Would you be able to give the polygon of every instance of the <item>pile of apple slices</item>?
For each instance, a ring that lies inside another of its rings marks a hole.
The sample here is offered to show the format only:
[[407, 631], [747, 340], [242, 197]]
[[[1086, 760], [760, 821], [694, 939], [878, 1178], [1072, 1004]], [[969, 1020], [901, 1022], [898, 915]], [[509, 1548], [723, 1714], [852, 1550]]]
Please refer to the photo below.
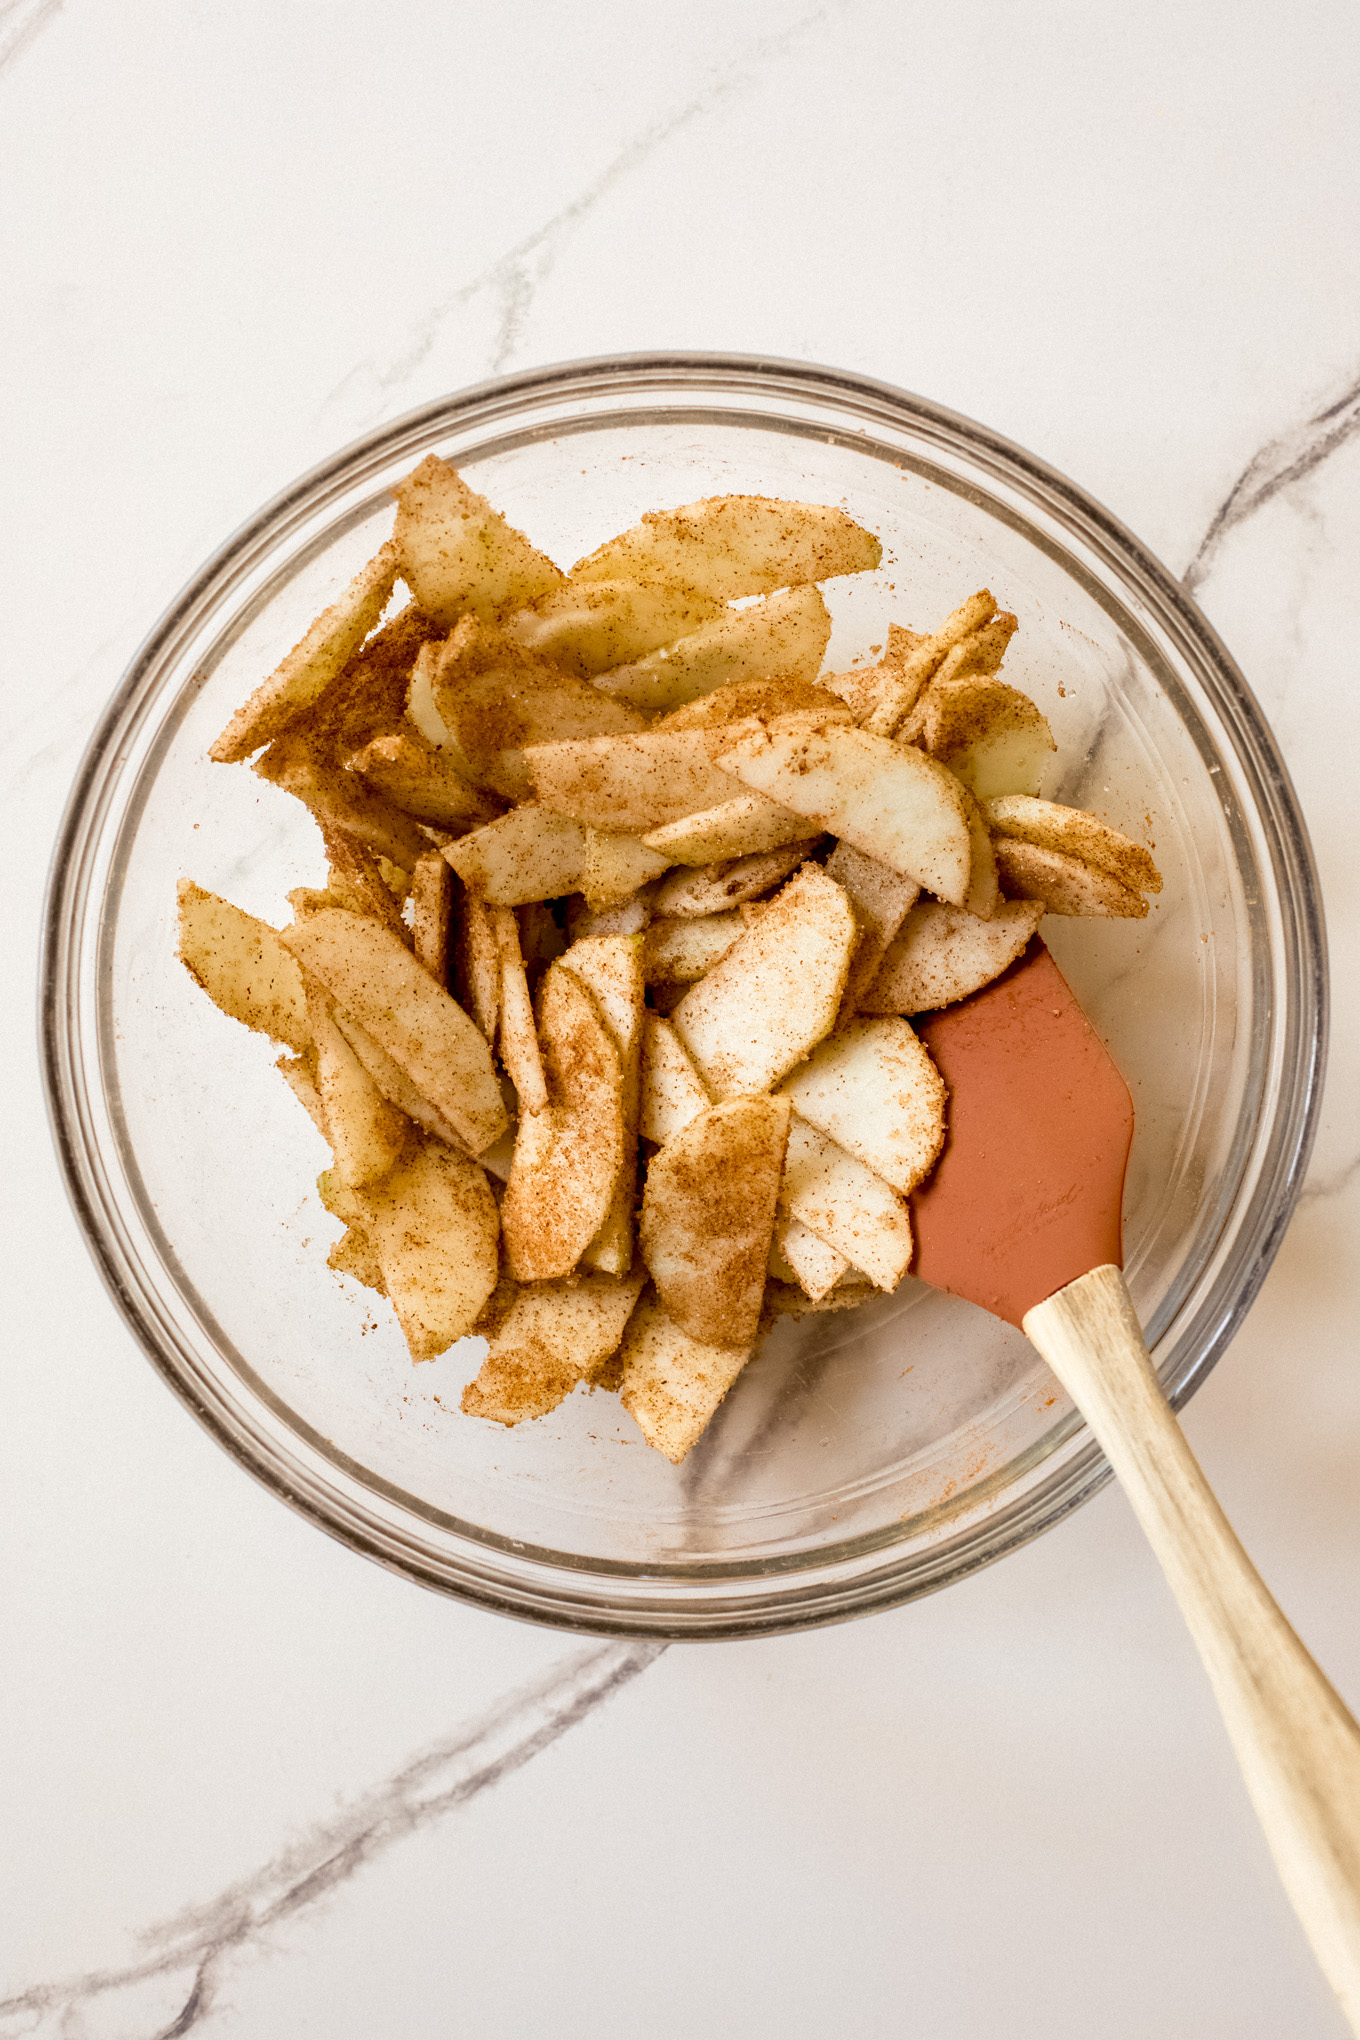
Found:
[[[329, 1265], [387, 1297], [416, 1360], [480, 1332], [488, 1351], [461, 1407], [505, 1426], [548, 1413], [579, 1384], [616, 1389], [650, 1444], [676, 1462], [692, 1447], [776, 1312], [843, 1308], [897, 1287], [913, 1258], [908, 1195], [933, 1167], [946, 1137], [946, 1088], [908, 1017], [969, 996], [1020, 957], [1045, 913], [1142, 917], [1161, 881], [1148, 851], [1094, 815], [1036, 797], [1054, 739], [1036, 704], [998, 676], [1016, 621], [980, 590], [927, 636], [891, 625], [880, 664], [823, 676], [830, 624], [818, 582], [879, 565], [880, 542], [839, 509], [738, 495], [651, 514], [564, 573], [441, 460], [428, 458], [399, 489], [395, 534], [238, 713], [211, 750], [301, 799], [322, 829], [327, 883], [292, 892], [293, 922], [275, 929], [186, 879], [180, 882], [180, 956], [221, 1010], [284, 1046], [278, 1068], [332, 1149], [319, 1193], [344, 1228]], [[399, 578], [412, 599], [384, 624]]]

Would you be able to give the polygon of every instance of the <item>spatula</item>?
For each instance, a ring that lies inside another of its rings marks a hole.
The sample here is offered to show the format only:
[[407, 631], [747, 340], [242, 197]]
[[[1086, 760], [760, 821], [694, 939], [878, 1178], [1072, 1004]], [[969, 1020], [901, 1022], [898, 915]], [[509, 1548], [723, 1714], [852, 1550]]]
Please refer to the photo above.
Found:
[[1121, 1270], [1121, 1203], [1134, 1117], [1127, 1088], [1045, 947], [1037, 939], [1009, 971], [974, 996], [918, 1025], [949, 1089], [949, 1135], [939, 1165], [912, 1199], [918, 1246], [913, 1272], [1022, 1328], [1074, 1401], [1120, 1480], [1191, 1630], [1286, 1890], [1354, 2032], [1360, 2037], [1360, 1728], [1289, 1626], [1238, 1542], [1163, 1396]]

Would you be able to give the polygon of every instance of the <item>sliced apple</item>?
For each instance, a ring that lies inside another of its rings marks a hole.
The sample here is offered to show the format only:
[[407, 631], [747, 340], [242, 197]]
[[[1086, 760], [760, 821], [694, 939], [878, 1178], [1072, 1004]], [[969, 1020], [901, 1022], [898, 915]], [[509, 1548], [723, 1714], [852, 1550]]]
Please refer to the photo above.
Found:
[[398, 1063], [343, 1009], [334, 1008], [335, 1024], [383, 1097], [400, 1112], [446, 1144], [463, 1153], [467, 1152], [466, 1145], [450, 1122], [417, 1088]]
[[442, 988], [449, 988], [451, 956], [453, 873], [441, 853], [433, 851], [418, 859], [412, 873], [412, 935], [414, 952], [418, 960]]
[[1013, 613], [1003, 612], [993, 616], [990, 621], [955, 644], [943, 660], [930, 684], [931, 688], [963, 676], [993, 674], [999, 670], [1010, 641], [1018, 625], [1018, 619]]
[[530, 798], [532, 790], [525, 754], [527, 746], [643, 729], [644, 719], [622, 703], [603, 696], [586, 681], [562, 669], [543, 653], [526, 648], [503, 628], [466, 615], [442, 647], [425, 649], [418, 664], [430, 664], [432, 697], [449, 751], [467, 780], [511, 800]]
[[300, 1052], [309, 1049], [312, 1041], [302, 972], [276, 929], [187, 879], [179, 880], [179, 956], [192, 977], [226, 1015]]
[[334, 684], [376, 624], [392, 593], [399, 565], [396, 547], [389, 541], [355, 577], [335, 604], [323, 612], [275, 671], [235, 714], [209, 751], [215, 762], [239, 762], [284, 731]]
[[525, 754], [541, 806], [596, 829], [640, 836], [732, 798], [732, 781], [710, 762], [711, 741], [704, 731], [657, 731], [531, 746]]
[[677, 1465], [687, 1456], [749, 1358], [751, 1345], [730, 1349], [712, 1346], [694, 1339], [671, 1320], [657, 1300], [645, 1295], [629, 1319], [620, 1351], [619, 1381], [622, 1403], [638, 1424], [647, 1443]]
[[288, 929], [285, 944], [306, 970], [319, 978], [342, 1009], [349, 1014], [395, 1059], [419, 1090], [449, 1122], [474, 1154], [492, 1143], [505, 1127], [506, 1116], [486, 1039], [454, 999], [436, 983], [398, 939], [373, 920], [332, 908]]
[[453, 956], [452, 987], [455, 997], [473, 1019], [490, 1046], [494, 1046], [499, 1025], [501, 978], [500, 954], [489, 905], [458, 882], [461, 895], [458, 917], [459, 933]]
[[703, 867], [719, 862], [768, 853], [794, 843], [804, 848], [822, 832], [817, 824], [759, 794], [746, 793], [647, 833], [643, 839], [647, 846], [671, 863]]
[[[509, 619], [507, 630], [528, 648], [545, 655], [561, 669], [582, 679], [609, 674], [711, 625], [726, 614], [721, 601], [686, 587], [618, 580], [567, 581], [533, 607]], [[606, 686], [604, 691], [631, 700], [625, 689]], [[634, 705], [645, 708], [654, 705], [641, 700]]]
[[496, 818], [502, 811], [502, 801], [473, 786], [460, 772], [453, 758], [445, 751], [434, 748], [417, 730], [407, 730], [377, 737], [346, 760], [346, 768], [380, 790], [400, 808], [416, 818], [458, 835]]
[[323, 1139], [329, 1141], [329, 1131], [316, 1082], [316, 1051], [310, 1047], [304, 1054], [296, 1056], [285, 1054], [277, 1060], [275, 1067], [306, 1112]]
[[641, 1251], [666, 1313], [686, 1332], [705, 1343], [734, 1348], [750, 1343], [756, 1337], [790, 1119], [787, 1101], [753, 1095], [710, 1106], [656, 1153], [648, 1167], [640, 1223]]
[[722, 611], [717, 618], [639, 659], [598, 673], [594, 684], [607, 694], [643, 711], [671, 710], [704, 696], [720, 687], [747, 680], [769, 681], [772, 675], [807, 684], [816, 680], [830, 635], [830, 617], [819, 591], [811, 585], [786, 589], [739, 611]]
[[981, 802], [1004, 793], [1033, 793], [1056, 746], [1048, 722], [1028, 696], [992, 675], [975, 674], [932, 682], [911, 725], [911, 737], [954, 773]]
[[385, 1298], [387, 1293], [380, 1262], [371, 1240], [362, 1226], [349, 1225], [332, 1245], [327, 1254], [327, 1264], [336, 1274], [347, 1275]]
[[624, 580], [669, 582], [698, 590], [724, 601], [878, 567], [883, 552], [879, 540], [839, 509], [749, 495], [712, 497], [671, 511], [646, 513], [639, 524], [608, 542], [572, 568], [572, 581]]
[[623, 1079], [622, 1101], [624, 1126], [623, 1157], [611, 1204], [599, 1231], [582, 1255], [582, 1265], [611, 1274], [625, 1273], [632, 1265], [641, 1079], [642, 1036], [646, 1013], [642, 945], [635, 936], [596, 936], [575, 940], [561, 960], [594, 997], [619, 1056]]
[[409, 947], [412, 939], [403, 919], [400, 904], [385, 879], [379, 857], [355, 839], [323, 826], [322, 833], [327, 854], [329, 891], [351, 910], [373, 918]]
[[513, 911], [507, 907], [491, 908], [492, 929], [497, 943], [501, 969], [500, 1006], [500, 1051], [503, 1064], [516, 1093], [520, 1114], [542, 1112], [547, 1106], [548, 1096], [517, 923]]
[[679, 918], [653, 918], [646, 930], [643, 955], [644, 972], [648, 984], [673, 985], [692, 984], [705, 977], [745, 933], [745, 924], [736, 910], [695, 919]]
[[983, 811], [971, 793], [960, 783], [963, 805], [969, 826], [971, 861], [968, 888], [961, 905], [967, 912], [983, 920], [991, 919], [1001, 899], [998, 872], [991, 838]]
[[916, 882], [841, 840], [825, 864], [826, 874], [843, 887], [850, 899], [861, 935], [853, 956], [841, 1010], [844, 1019], [858, 1010], [889, 946], [921, 891]]
[[1111, 873], [1072, 856], [1013, 838], [998, 837], [993, 841], [1001, 887], [1008, 897], [1041, 901], [1047, 912], [1072, 917], [1145, 918], [1148, 912], [1148, 900]]
[[620, 1057], [593, 995], [559, 960], [546, 972], [540, 992], [539, 1027], [549, 1103], [542, 1112], [521, 1117], [510, 1178], [501, 1210], [510, 1271], [518, 1281], [552, 1280], [570, 1274], [606, 1219], [623, 1164], [625, 1143], [624, 1082]]
[[503, 1320], [489, 1338], [488, 1353], [475, 1380], [465, 1388], [460, 1404], [464, 1413], [509, 1426], [550, 1413], [580, 1382], [590, 1380], [617, 1350], [645, 1280], [644, 1272], [623, 1278], [599, 1275], [520, 1288]]
[[386, 1174], [402, 1156], [410, 1122], [384, 1096], [337, 1023], [329, 996], [313, 980], [308, 991], [308, 1015], [316, 1050], [316, 1085], [337, 1170], [345, 1184], [354, 1191]]
[[605, 911], [621, 904], [669, 868], [669, 860], [634, 836], [599, 831], [587, 828], [585, 836], [585, 854], [579, 884], [588, 905], [595, 912]]
[[434, 455], [427, 457], [393, 492], [399, 504], [393, 537], [402, 572], [423, 612], [450, 627], [467, 611], [489, 618], [527, 605], [550, 593], [563, 579], [561, 571], [481, 495], [472, 490], [449, 463]]
[[790, 1098], [799, 1116], [864, 1163], [901, 1195], [906, 1195], [931, 1170], [945, 1141], [945, 1087], [932, 1059], [905, 1019], [898, 1017], [856, 1018], [825, 1042], [783, 1084], [780, 1094]]
[[526, 804], [449, 845], [444, 854], [470, 892], [492, 905], [511, 906], [560, 897], [576, 888], [585, 860], [585, 834], [580, 824], [539, 805]]
[[807, 842], [796, 842], [778, 849], [719, 862], [696, 869], [680, 869], [658, 887], [652, 898], [653, 910], [659, 916], [697, 918], [726, 910], [765, 896], [783, 882], [806, 857]]
[[772, 722], [718, 753], [720, 767], [752, 789], [805, 816], [858, 849], [956, 904], [967, 894], [972, 858], [968, 816], [953, 775], [922, 753], [847, 723], [812, 729], [791, 719]]
[[834, 1025], [859, 931], [847, 894], [813, 864], [793, 877], [721, 960], [685, 995], [672, 1016], [676, 1031], [710, 1090], [719, 1098], [771, 1088], [812, 1050]]
[[811, 1231], [797, 1219], [786, 1215], [776, 1221], [775, 1242], [791, 1277], [810, 1300], [816, 1302], [829, 1293], [843, 1277], [851, 1265], [845, 1256]]
[[1069, 855], [1109, 873], [1133, 891], [1161, 892], [1163, 880], [1148, 850], [1091, 812], [1013, 793], [986, 801], [984, 814], [992, 834]]
[[408, 870], [431, 843], [424, 826], [368, 781], [315, 755], [307, 739], [291, 729], [272, 742], [251, 765], [257, 776], [303, 802], [321, 827], [330, 827], [351, 836], [375, 854], [384, 855]]
[[996, 612], [996, 602], [985, 588], [966, 600], [947, 619], [937, 632], [919, 640], [900, 657], [890, 637], [890, 656], [897, 668], [895, 679], [885, 687], [865, 726], [877, 734], [890, 736], [896, 734], [926, 685], [934, 676], [955, 646], [974, 635]]
[[425, 1141], [385, 1176], [359, 1191], [366, 1233], [381, 1265], [383, 1282], [414, 1360], [432, 1359], [470, 1331], [497, 1283], [499, 1223], [496, 1204], [482, 1168], [437, 1142]]
[[873, 1014], [909, 1014], [933, 1010], [964, 999], [996, 978], [1023, 954], [1045, 911], [1042, 901], [1004, 901], [989, 920], [981, 920], [961, 909], [940, 902], [922, 901], [912, 909], [861, 1001], [861, 1011]]
[[863, 1163], [795, 1114], [790, 1129], [780, 1201], [782, 1207], [840, 1253], [884, 1292], [895, 1289], [909, 1266], [914, 1249], [908, 1209], [892, 1188]]
[[827, 690], [827, 685], [778, 675], [737, 679], [715, 688], [712, 692], [671, 711], [652, 726], [659, 732], [692, 729], [717, 730], [754, 717], [765, 719], [792, 713], [812, 713], [824, 720], [851, 719], [848, 708]]
[[642, 1040], [640, 1130], [643, 1137], [659, 1145], [665, 1145], [709, 1107], [710, 1097], [670, 1022], [651, 1012], [645, 1018]]

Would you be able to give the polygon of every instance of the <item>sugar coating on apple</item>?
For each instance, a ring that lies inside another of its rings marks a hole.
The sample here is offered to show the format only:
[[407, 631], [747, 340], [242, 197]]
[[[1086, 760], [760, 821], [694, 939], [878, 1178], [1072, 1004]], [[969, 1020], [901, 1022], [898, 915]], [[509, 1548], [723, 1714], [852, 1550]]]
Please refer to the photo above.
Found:
[[672, 1015], [677, 1034], [709, 1088], [718, 1097], [772, 1088], [829, 1033], [836, 1019], [859, 932], [846, 892], [815, 865], [807, 865], [787, 883], [721, 960], [682, 999]]
[[866, 1165], [904, 1196], [932, 1169], [944, 1142], [946, 1089], [933, 1060], [902, 1017], [863, 1017], [851, 1021], [818, 1048], [780, 1087], [802, 1118]]
[[705, 499], [668, 511], [646, 513], [640, 522], [577, 563], [570, 574], [573, 582], [622, 578], [642, 582], [667, 581], [726, 601], [878, 567], [883, 552], [880, 541], [841, 509], [750, 495], [730, 495]]
[[826, 830], [941, 897], [960, 905], [967, 895], [972, 862], [969, 817], [954, 775], [915, 749], [846, 723], [810, 728], [800, 719], [778, 719], [738, 739], [717, 754], [720, 768], [754, 790], [816, 821]]

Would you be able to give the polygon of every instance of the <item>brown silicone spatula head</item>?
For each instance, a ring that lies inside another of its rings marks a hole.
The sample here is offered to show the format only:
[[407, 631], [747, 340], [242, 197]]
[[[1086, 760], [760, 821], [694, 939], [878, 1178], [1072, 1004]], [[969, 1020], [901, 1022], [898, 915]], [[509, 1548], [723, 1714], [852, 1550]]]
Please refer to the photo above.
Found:
[[947, 1140], [939, 1164], [911, 1199], [918, 1244], [912, 1272], [1018, 1326], [1029, 1309], [1096, 1266], [1122, 1265], [1121, 1220], [1123, 1184], [1133, 1129], [1133, 1109], [1127, 1087], [1044, 945], [1036, 938], [1018, 962], [979, 993], [917, 1024], [949, 1090]]

